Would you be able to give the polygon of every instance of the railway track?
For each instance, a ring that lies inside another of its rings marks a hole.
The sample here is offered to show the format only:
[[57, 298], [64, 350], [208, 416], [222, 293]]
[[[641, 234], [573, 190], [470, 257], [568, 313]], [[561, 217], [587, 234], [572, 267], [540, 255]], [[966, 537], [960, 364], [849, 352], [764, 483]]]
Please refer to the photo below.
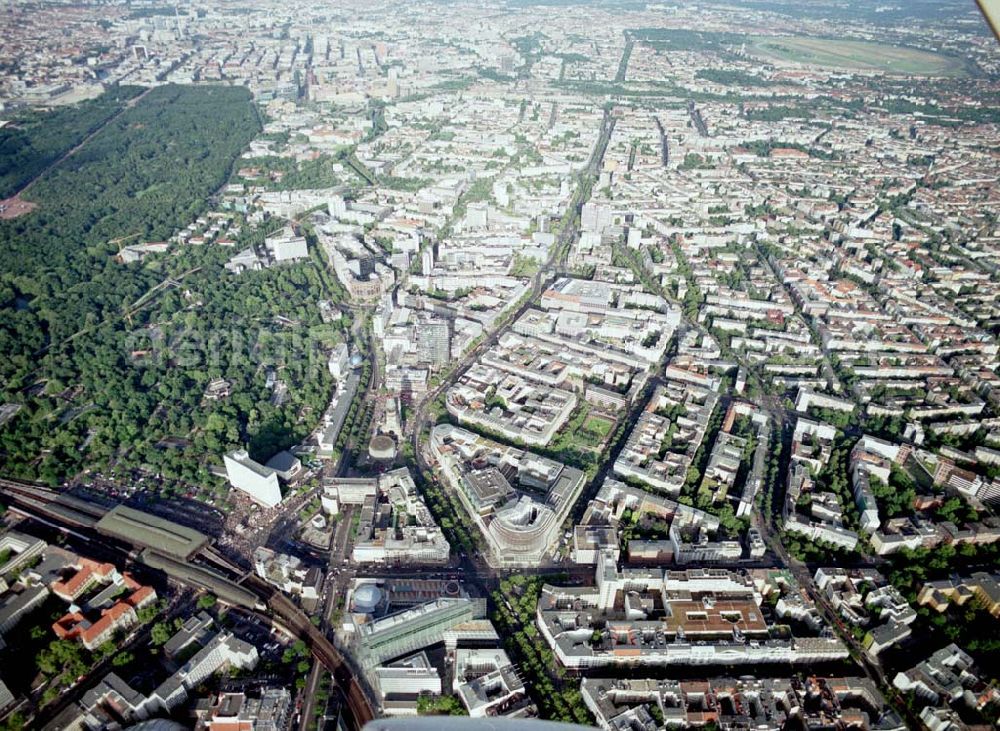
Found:
[[[318, 661], [329, 670], [344, 693], [348, 728], [359, 729], [374, 718], [374, 712], [364, 687], [349, 662], [325, 634], [313, 624], [305, 613], [281, 592], [252, 573], [248, 573], [210, 546], [201, 551], [203, 560], [236, 581], [258, 598], [268, 611], [254, 610], [268, 620], [273, 619], [304, 642]], [[61, 529], [76, 533], [78, 528], [92, 533], [95, 524], [106, 511], [103, 507], [39, 485], [0, 478], [0, 495], [5, 496], [9, 508], [25, 516], [43, 520]], [[81, 533], [80, 538], [91, 540]]]
[[6, 496], [8, 505], [11, 510], [27, 515], [35, 514], [71, 528], [92, 528], [101, 517], [105, 514], [106, 510], [100, 506], [42, 486], [8, 479], [0, 477], [0, 495]]
[[360, 729], [375, 716], [368, 696], [350, 665], [342, 654], [319, 628], [312, 624], [308, 617], [288, 598], [255, 575], [250, 574], [243, 585], [258, 595], [285, 627], [309, 646], [316, 659], [331, 673], [343, 692], [346, 700], [350, 727]]
[[59, 493], [49, 488], [29, 483], [12, 480], [4, 478], [0, 478], [0, 489], [5, 493], [23, 494], [31, 496], [37, 496], [52, 499], [58, 497]]

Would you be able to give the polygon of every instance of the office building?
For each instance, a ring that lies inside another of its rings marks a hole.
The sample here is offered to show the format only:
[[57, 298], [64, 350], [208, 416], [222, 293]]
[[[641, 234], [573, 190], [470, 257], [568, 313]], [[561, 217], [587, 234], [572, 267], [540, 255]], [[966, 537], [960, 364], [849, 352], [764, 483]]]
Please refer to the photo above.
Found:
[[372, 621], [354, 621], [353, 628], [357, 660], [365, 670], [371, 670], [387, 660], [443, 641], [447, 631], [467, 621], [485, 617], [486, 609], [484, 600], [442, 597], [431, 601], [417, 605]]
[[196, 712], [200, 719], [195, 727], [196, 731], [284, 731], [287, 727], [289, 716], [292, 706], [292, 698], [286, 688], [264, 688], [251, 697], [244, 693], [220, 693], [208, 711]]
[[5, 556], [6, 560], [0, 564], [0, 576], [5, 576], [15, 573], [42, 555], [47, 544], [42, 540], [26, 534], [15, 531], [9, 531], [0, 536], [0, 556]]
[[349, 370], [350, 365], [349, 360], [349, 351], [348, 346], [344, 343], [339, 343], [333, 348], [328, 361], [328, 368], [330, 373], [334, 378], [339, 380], [345, 377]]
[[271, 254], [275, 262], [294, 261], [300, 259], [308, 258], [308, 250], [306, 240], [303, 236], [294, 235], [291, 231], [287, 231], [276, 237], [266, 239], [265, 245]]
[[720, 569], [697, 569], [665, 572], [660, 569], [618, 569], [612, 553], [606, 553], [598, 561], [595, 587], [543, 587], [536, 612], [539, 629], [561, 663], [572, 669], [645, 665], [724, 665], [774, 663], [813, 663], [847, 658], [848, 649], [838, 638], [818, 636], [774, 638], [774, 628], [762, 608], [764, 590], [775, 591], [775, 585], [768, 578]]
[[42, 604], [50, 594], [45, 586], [31, 586], [18, 593], [8, 592], [0, 603], [0, 638], [18, 625], [26, 615]]
[[535, 710], [526, 695], [524, 684], [505, 651], [499, 648], [464, 648], [456, 651], [453, 688], [472, 718], [503, 715], [514, 710]]
[[435, 320], [419, 324], [416, 329], [417, 347], [418, 358], [420, 363], [428, 365], [434, 368], [439, 368], [447, 364], [451, 358], [451, 323], [446, 320]]
[[[948, 713], [957, 706], [963, 705], [978, 710], [987, 705], [1000, 701], [1000, 691], [989, 682], [989, 674], [976, 667], [971, 656], [953, 643], [930, 654], [927, 658], [908, 670], [899, 672], [894, 676], [892, 683], [898, 690], [912, 695], [921, 702], [930, 704], [924, 711], [941, 711]], [[944, 725], [936, 727], [928, 722], [928, 728], [952, 729], [965, 727]], [[922, 712], [921, 718], [927, 722]]]
[[414, 654], [386, 664], [375, 669], [374, 673], [377, 683], [382, 711], [386, 716], [414, 716], [418, 714], [417, 705], [418, 698], [422, 695], [440, 695], [442, 691], [441, 675], [423, 650]]
[[282, 496], [277, 473], [273, 470], [252, 460], [246, 450], [237, 450], [224, 456], [224, 461], [228, 478], [233, 487], [247, 494], [255, 501], [267, 508], [273, 508], [281, 502]]

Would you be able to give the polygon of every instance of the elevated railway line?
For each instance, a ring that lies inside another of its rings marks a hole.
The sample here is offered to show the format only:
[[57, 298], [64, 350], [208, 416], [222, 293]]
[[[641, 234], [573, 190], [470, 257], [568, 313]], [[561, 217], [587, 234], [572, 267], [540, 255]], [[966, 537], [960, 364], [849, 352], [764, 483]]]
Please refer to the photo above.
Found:
[[105, 507], [39, 485], [0, 478], [0, 499], [14, 512], [76, 536], [86, 541], [99, 543], [110, 551], [120, 551], [122, 560], [135, 559], [156, 570], [162, 571], [173, 580], [200, 590], [217, 591], [223, 600], [238, 604], [287, 630], [307, 645], [314, 656], [332, 675], [345, 696], [345, 720], [349, 728], [359, 729], [374, 717], [374, 710], [362, 680], [346, 657], [300, 608], [277, 589], [225, 557], [211, 545], [204, 545], [188, 560], [183, 557], [171, 557], [119, 535], [110, 538], [102, 533], [96, 523], [113, 511]]

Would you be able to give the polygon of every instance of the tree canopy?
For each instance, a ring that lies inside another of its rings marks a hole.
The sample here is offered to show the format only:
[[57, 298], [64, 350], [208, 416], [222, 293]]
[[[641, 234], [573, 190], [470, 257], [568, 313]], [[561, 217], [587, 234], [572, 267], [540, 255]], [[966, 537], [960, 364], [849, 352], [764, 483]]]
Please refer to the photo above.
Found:
[[[29, 193], [39, 207], [29, 214], [0, 223], [0, 243], [7, 254], [0, 263], [0, 348], [6, 357], [0, 364], [3, 399], [24, 406], [0, 431], [0, 452], [10, 475], [56, 483], [83, 469], [117, 463], [188, 481], [208, 481], [205, 457], [244, 443], [263, 458], [303, 437], [303, 415], [325, 407], [332, 384], [316, 346], [336, 339], [336, 328], [321, 322], [316, 305], [320, 298], [335, 298], [337, 285], [318, 254], [304, 263], [235, 276], [222, 269], [230, 251], [224, 247], [176, 247], [171, 253], [124, 266], [113, 260], [119, 237], [132, 237], [136, 241], [165, 240], [206, 211], [212, 195], [228, 180], [235, 160], [259, 129], [259, 120], [248, 91], [239, 87], [167, 86], [154, 89], [107, 124], [79, 150], [41, 178]], [[203, 403], [204, 387], [215, 377], [232, 383], [231, 398]], [[247, 226], [238, 243], [260, 241], [268, 229], [252, 231]], [[268, 376], [288, 387], [284, 398], [275, 398]], [[146, 295], [142, 308], [132, 305]]]

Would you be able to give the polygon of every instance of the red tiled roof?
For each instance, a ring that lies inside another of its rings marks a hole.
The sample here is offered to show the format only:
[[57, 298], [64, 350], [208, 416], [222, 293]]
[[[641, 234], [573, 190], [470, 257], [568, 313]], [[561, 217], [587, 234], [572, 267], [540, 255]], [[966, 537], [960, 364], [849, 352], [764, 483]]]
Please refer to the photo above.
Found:
[[156, 592], [152, 587], [146, 586], [140, 586], [137, 590], [126, 599], [126, 602], [133, 607], [138, 607], [151, 600], [155, 600], [156, 596]]
[[118, 603], [105, 611], [100, 619], [89, 627], [82, 630], [80, 634], [85, 644], [90, 644], [110, 628], [116, 625], [118, 621], [125, 615], [134, 611], [130, 605], [123, 603]]
[[107, 578], [115, 569], [114, 565], [107, 563], [100, 563], [87, 559], [80, 559], [81, 568], [71, 577], [65, 581], [54, 582], [51, 587], [52, 592], [63, 597], [75, 597], [93, 578]]

